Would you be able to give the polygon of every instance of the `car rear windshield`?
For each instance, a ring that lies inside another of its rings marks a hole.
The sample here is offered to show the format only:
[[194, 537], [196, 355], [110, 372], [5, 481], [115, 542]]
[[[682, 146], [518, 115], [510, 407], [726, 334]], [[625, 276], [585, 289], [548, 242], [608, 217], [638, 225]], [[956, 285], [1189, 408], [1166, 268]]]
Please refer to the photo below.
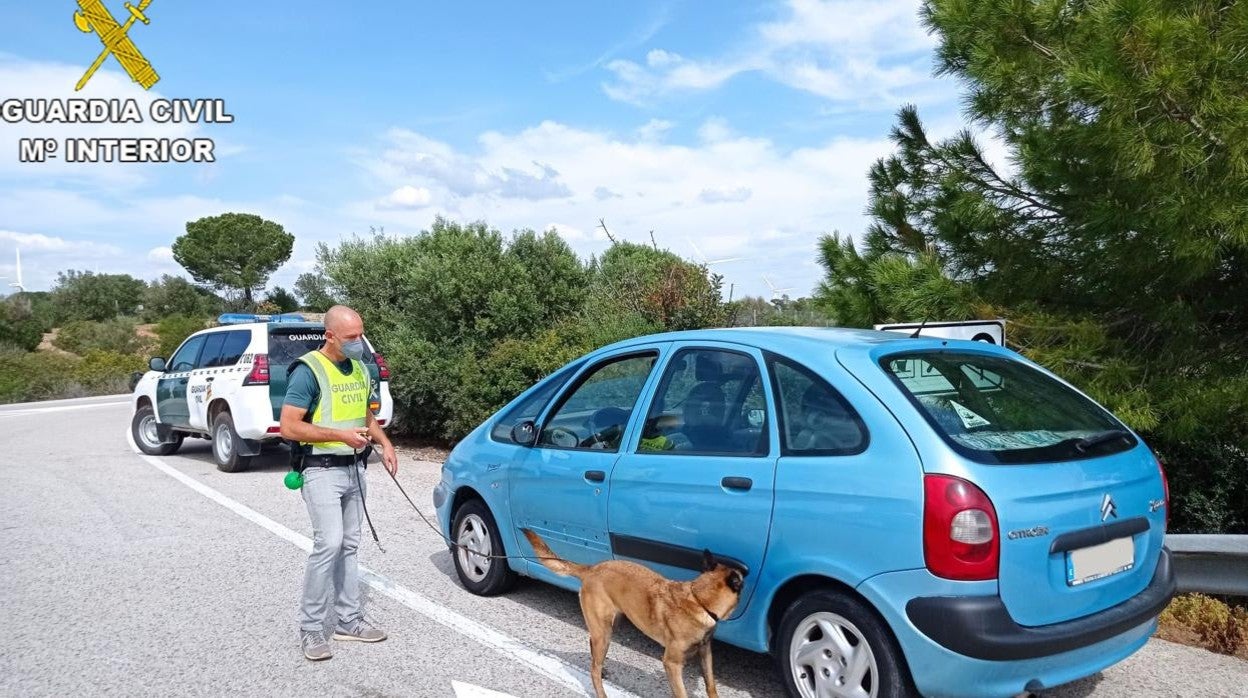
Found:
[[[322, 346], [324, 342], [324, 329], [317, 327], [285, 327], [278, 326], [269, 328], [269, 361], [272, 366], [287, 366], [305, 354]], [[370, 351], [366, 351], [362, 361], [367, 365], [376, 362]]]
[[1137, 442], [1127, 429], [1106, 410], [1060, 382], [1022, 362], [1003, 357], [967, 352], [932, 350], [889, 355], [880, 361], [883, 368], [916, 406], [933, 428], [959, 453], [978, 462], [1015, 464], [1063, 461], [1105, 455], [1130, 449]]

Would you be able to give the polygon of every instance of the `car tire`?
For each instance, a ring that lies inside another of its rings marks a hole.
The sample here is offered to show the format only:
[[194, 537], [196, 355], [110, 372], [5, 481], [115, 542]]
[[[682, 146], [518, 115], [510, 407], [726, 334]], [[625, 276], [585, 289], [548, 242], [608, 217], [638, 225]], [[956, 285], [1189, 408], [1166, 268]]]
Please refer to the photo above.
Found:
[[170, 455], [176, 452], [183, 443], [184, 435], [179, 433], [175, 433], [176, 440], [171, 443], [162, 443], [157, 435], [156, 428], [157, 420], [153, 408], [145, 404], [136, 411], [132, 419], [131, 429], [133, 439], [137, 447], [144, 453], [148, 455]]
[[232, 417], [228, 411], [221, 411], [213, 421], [211, 437], [213, 457], [218, 469], [224, 472], [233, 473], [238, 472], [248, 467], [253, 457], [240, 455], [238, 448], [241, 440], [234, 427]]
[[827, 588], [806, 594], [790, 605], [783, 615], [776, 638], [775, 655], [778, 669], [788, 695], [794, 698], [809, 698], [820, 694], [816, 687], [823, 682], [830, 682], [848, 692], [856, 680], [872, 698], [907, 698], [917, 695], [904, 658], [892, 633], [882, 619], [861, 599]]
[[[457, 576], [464, 587], [473, 594], [481, 596], [492, 596], [504, 593], [515, 584], [517, 576], [504, 559], [486, 559], [458, 546], [451, 546], [451, 552]], [[495, 519], [484, 501], [474, 498], [465, 502], [454, 512], [452, 528], [452, 540], [477, 552], [489, 555], [502, 555], [506, 554]]]

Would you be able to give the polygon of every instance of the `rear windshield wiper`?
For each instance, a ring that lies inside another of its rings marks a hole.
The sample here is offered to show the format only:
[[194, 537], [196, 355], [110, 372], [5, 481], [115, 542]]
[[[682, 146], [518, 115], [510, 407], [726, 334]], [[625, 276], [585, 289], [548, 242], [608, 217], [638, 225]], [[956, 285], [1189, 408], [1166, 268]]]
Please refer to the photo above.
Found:
[[1125, 440], [1129, 438], [1129, 433], [1120, 429], [1115, 429], [1102, 432], [1086, 437], [1073, 440], [1074, 445], [1077, 451], [1083, 453], [1096, 447], [1097, 446], [1121, 440]]

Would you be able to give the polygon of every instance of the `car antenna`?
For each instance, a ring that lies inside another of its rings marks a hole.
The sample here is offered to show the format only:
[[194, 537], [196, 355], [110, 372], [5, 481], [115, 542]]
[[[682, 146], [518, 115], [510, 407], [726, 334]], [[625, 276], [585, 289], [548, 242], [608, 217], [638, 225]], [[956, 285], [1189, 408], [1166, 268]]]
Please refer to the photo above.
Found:
[[910, 338], [918, 338], [922, 330], [925, 326], [928, 320], [926, 316], [912, 335], [910, 335]]

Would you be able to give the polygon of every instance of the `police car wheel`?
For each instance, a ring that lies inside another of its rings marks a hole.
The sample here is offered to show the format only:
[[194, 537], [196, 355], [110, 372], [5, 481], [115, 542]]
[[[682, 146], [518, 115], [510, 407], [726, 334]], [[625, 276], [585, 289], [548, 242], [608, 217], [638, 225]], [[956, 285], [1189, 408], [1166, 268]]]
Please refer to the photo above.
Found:
[[504, 593], [514, 585], [517, 575], [508, 565], [506, 560], [489, 557], [506, 554], [497, 525], [487, 505], [481, 499], [472, 499], [463, 503], [455, 512], [452, 528], [452, 538], [458, 545], [452, 547], [451, 551], [457, 575], [462, 585], [471, 593], [482, 596], [492, 596]]
[[214, 420], [211, 433], [213, 458], [219, 470], [226, 472], [238, 472], [246, 468], [250, 463], [253, 457], [240, 455], [239, 448], [241, 440], [234, 428], [232, 417], [228, 411], [221, 411]]
[[161, 443], [156, 427], [157, 423], [153, 408], [149, 405], [144, 405], [138, 409], [132, 419], [131, 429], [134, 442], [142, 452], [148, 455], [170, 455], [176, 452], [182, 444], [184, 436], [179, 433], [175, 434], [175, 441], [171, 443]]

